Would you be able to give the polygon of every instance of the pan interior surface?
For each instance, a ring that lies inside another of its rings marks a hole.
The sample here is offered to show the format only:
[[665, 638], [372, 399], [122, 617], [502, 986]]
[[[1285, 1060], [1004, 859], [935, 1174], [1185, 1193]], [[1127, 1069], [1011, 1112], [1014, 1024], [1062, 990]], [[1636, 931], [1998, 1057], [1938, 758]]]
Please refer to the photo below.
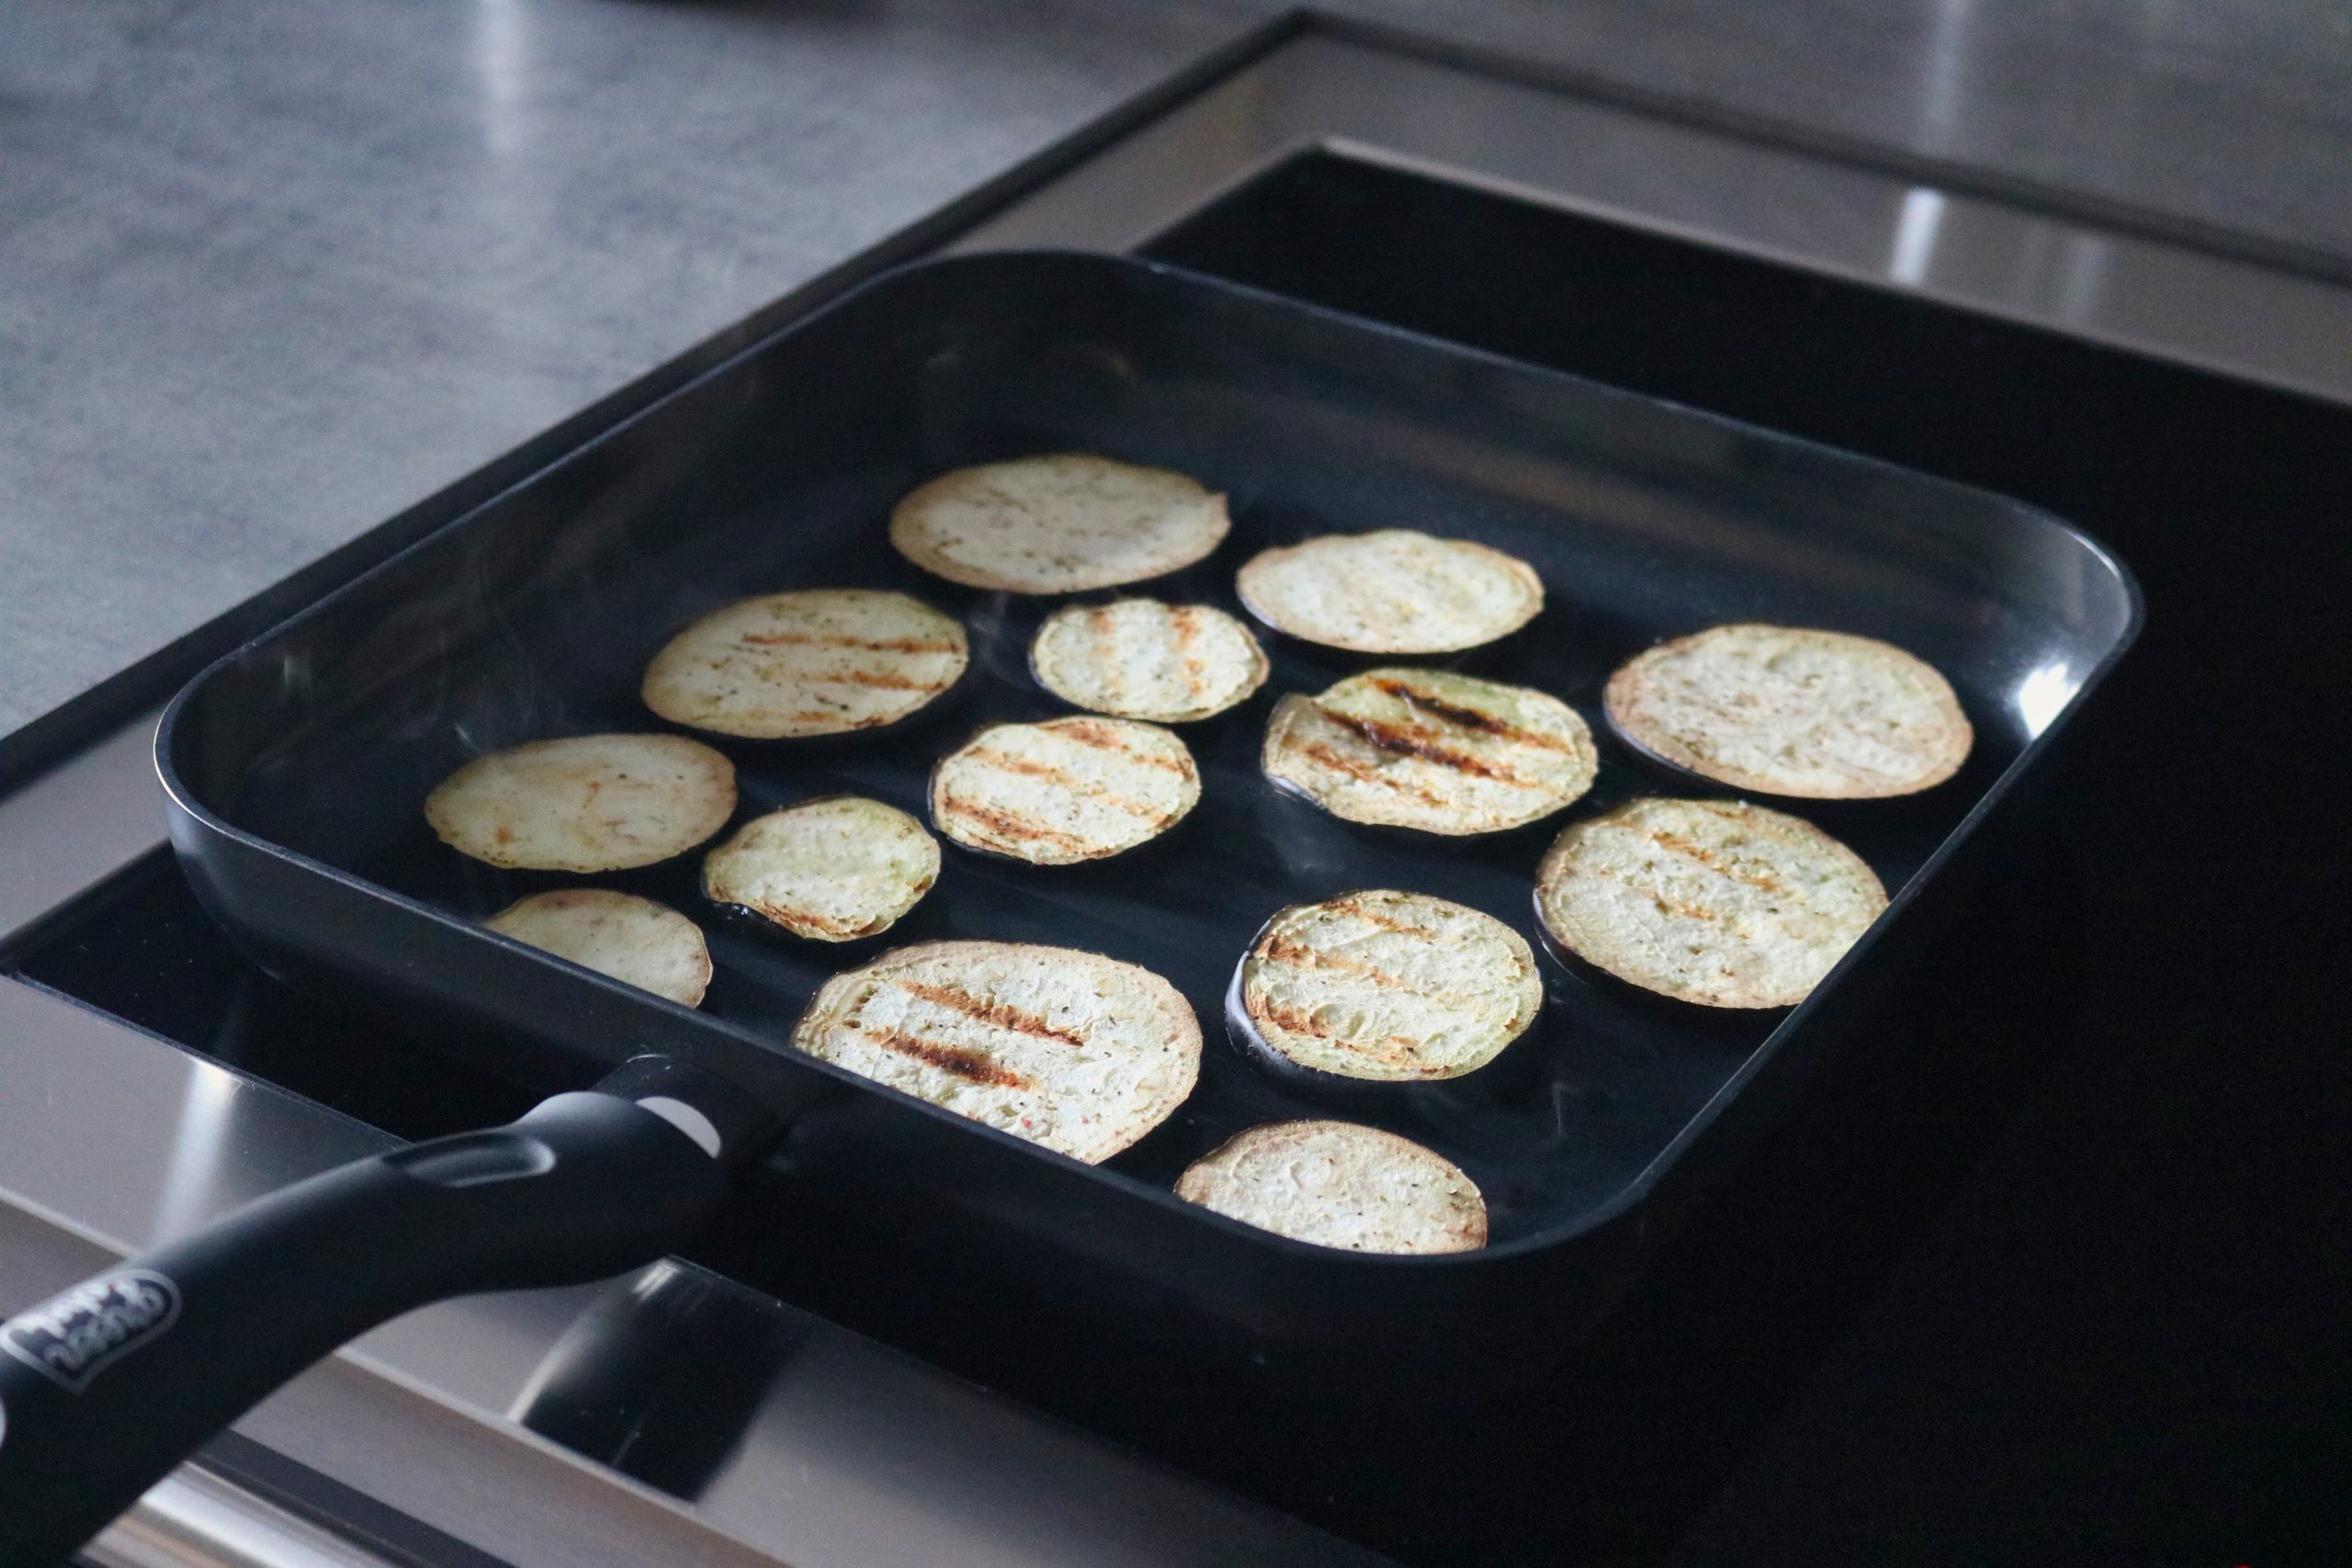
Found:
[[[706, 928], [717, 973], [703, 1010], [781, 1049], [822, 981], [895, 945], [956, 938], [1095, 950], [1163, 975], [1192, 1002], [1206, 1038], [1198, 1089], [1169, 1122], [1107, 1168], [1164, 1189], [1198, 1156], [1260, 1122], [1330, 1117], [1384, 1126], [1455, 1161], [1486, 1194], [1496, 1245], [1568, 1235], [1592, 1224], [1645, 1179], [1788, 1019], [1665, 1006], [1544, 961], [1545, 1002], [1535, 1024], [1488, 1067], [1445, 1083], [1324, 1087], [1266, 1072], [1220, 1027], [1233, 968], [1275, 909], [1366, 887], [1405, 888], [1472, 906], [1539, 940], [1531, 900], [1538, 860], [1561, 826], [1639, 794], [1728, 795], [1660, 771], [1609, 732], [1599, 695], [1612, 669], [1655, 641], [1735, 619], [1831, 627], [1895, 642], [1945, 671], [1976, 728], [1977, 747], [1956, 779], [1911, 801], [1788, 806], [1855, 848], [1897, 896], [2131, 635], [2132, 592], [2109, 560], [2055, 519], [2016, 502], [1644, 398], [1127, 260], [1002, 254], [923, 265], [884, 278], [763, 344], [243, 651], [185, 698], [190, 737], [171, 761], [191, 798], [245, 834], [469, 921], [551, 886], [609, 886], [666, 902]], [[982, 725], [1071, 714], [1032, 678], [1027, 649], [1053, 601], [962, 589], [911, 568], [884, 543], [893, 502], [953, 467], [1055, 451], [1088, 451], [1189, 473], [1229, 498], [1233, 532], [1206, 561], [1125, 592], [1240, 614], [1234, 571], [1258, 550], [1326, 533], [1403, 527], [1480, 541], [1533, 564], [1549, 600], [1532, 625], [1488, 648], [1419, 661], [1551, 692], [1586, 716], [1601, 754], [1597, 786], [1562, 816], [1505, 833], [1452, 840], [1350, 825], [1268, 784], [1258, 764], [1268, 712], [1282, 694], [1318, 692], [1367, 661], [1267, 633], [1273, 675], [1247, 703], [1181, 731], [1203, 775], [1201, 804], [1164, 838], [1100, 864], [1038, 868], [949, 847], [936, 887], [881, 940], [806, 943], [722, 914], [699, 895], [699, 855], [593, 879], [495, 870], [435, 843], [420, 809], [429, 789], [471, 756], [536, 738], [666, 728], [637, 698], [645, 664], [682, 626], [729, 599], [802, 587], [897, 588], [958, 616], [970, 636], [971, 669], [956, 690], [904, 723], [820, 743], [710, 740], [736, 762], [741, 819], [813, 796], [852, 792], [923, 817], [931, 767]]]

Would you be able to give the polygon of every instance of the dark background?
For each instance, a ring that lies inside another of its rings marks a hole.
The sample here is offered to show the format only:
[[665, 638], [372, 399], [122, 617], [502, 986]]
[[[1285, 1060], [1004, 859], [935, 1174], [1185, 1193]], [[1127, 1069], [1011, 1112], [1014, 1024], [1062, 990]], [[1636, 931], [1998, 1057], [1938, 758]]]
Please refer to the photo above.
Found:
[[[1891, 1187], [1874, 1219], [1721, 1273], [1707, 1289], [1755, 1308], [1728, 1343], [1650, 1347], [1688, 1365], [1682, 1394], [1705, 1413], [1679, 1425], [1664, 1391], [1601, 1449], [1657, 1448], [1614, 1495], [1587, 1500], [1562, 1467], [1487, 1454], [1524, 1489], [1495, 1508], [1555, 1516], [1496, 1560], [1642, 1559], [1663, 1541], [1728, 1448], [1756, 1443], [1671, 1557], [1676, 1563], [2278, 1563], [2352, 1562], [2352, 685], [2345, 678], [2352, 416], [2340, 408], [1371, 166], [1316, 156], [1281, 170], [1150, 247], [1162, 258], [1856, 449], [2039, 502], [2082, 524], [2135, 570], [2148, 602], [2144, 637], [2085, 715], [2039, 855], [1951, 951], [1939, 1024], [1977, 1032], [1986, 1107], [1961, 1103], [1847, 1162]], [[1775, 1376], [1819, 1336], [1828, 1358], [1792, 1392]], [[1761, 1431], [1745, 1426], [1785, 1392], [1789, 1402]], [[2023, 1059], [2011, 1087], [1988, 1065]], [[1737, 1314], [1700, 1313], [1717, 1335]]]

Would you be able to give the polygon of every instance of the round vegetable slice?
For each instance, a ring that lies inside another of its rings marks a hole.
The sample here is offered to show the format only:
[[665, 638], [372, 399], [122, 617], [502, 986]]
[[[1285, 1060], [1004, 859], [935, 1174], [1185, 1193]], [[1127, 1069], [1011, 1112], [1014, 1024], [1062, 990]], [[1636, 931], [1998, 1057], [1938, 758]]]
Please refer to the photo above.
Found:
[[1044, 594], [1081, 592], [1144, 581], [1196, 562], [1213, 552], [1230, 528], [1224, 500], [1186, 475], [1085, 454], [1057, 454], [981, 465], [947, 473], [907, 495], [894, 510], [889, 533], [892, 545], [914, 565], [949, 581], [982, 589]]
[[1197, 804], [1201, 787], [1197, 766], [1181, 738], [1157, 726], [1107, 717], [1080, 716], [1039, 723], [994, 725], [937, 764], [931, 782], [932, 821], [940, 832], [969, 847], [1041, 865], [1071, 864], [1121, 853], [1164, 833]]
[[912, 908], [936, 882], [941, 862], [939, 844], [912, 817], [882, 802], [843, 795], [805, 802], [752, 819], [704, 859], [704, 893], [716, 902], [746, 908], [806, 939], [838, 942], [879, 934]]
[[902, 592], [861, 589], [826, 589], [780, 592], [739, 601], [705, 615], [673, 637], [650, 662], [641, 684], [641, 697], [656, 715], [691, 728], [748, 739], [803, 738], [878, 728], [906, 718], [949, 689], [968, 666], [968, 643], [963, 626], [952, 616]]
[[1251, 614], [1278, 630], [1305, 640], [1355, 651], [1380, 654], [1442, 652], [1478, 647], [1517, 630], [1541, 612], [1544, 588], [1533, 568], [1517, 558], [1472, 541], [1441, 538], [1413, 530], [1389, 529], [1352, 536], [1330, 535], [1262, 551], [1240, 569], [1237, 591]]
[[1721, 626], [1653, 648], [1619, 668], [1607, 685], [1604, 701], [1611, 721], [1630, 742], [1666, 761], [1733, 787], [1788, 796], [1844, 799], [1901, 796], [1931, 787], [1956, 773], [1973, 746], [1973, 731], [1950, 684], [1933, 666], [1890, 644], [1843, 633], [1757, 624]]
[[1197, 1077], [1202, 1035], [1191, 1007], [1168, 981], [1139, 966], [1071, 949], [986, 942], [942, 942], [902, 948], [827, 982], [796, 1028], [793, 1043], [808, 1054], [962, 1115], [1091, 1164], [1108, 1158], [1158, 1125], [1190, 1095]]
[[1238, 990], [1245, 1016], [1265, 1046], [1298, 1066], [1347, 1077], [1390, 1083], [1456, 1078], [1486, 1065], [1529, 1029], [1541, 1009], [1544, 990], [1532, 948], [1516, 931], [1477, 909], [1426, 895], [1391, 890], [1369, 890], [1283, 909], [1271, 920], [1239, 967]]
[[1437, 1254], [1473, 1250], [1487, 1245], [1488, 1216], [1476, 1185], [1453, 1163], [1422, 1145], [1379, 1129], [1337, 1121], [1292, 1121], [1250, 1127], [1193, 1164], [1176, 1183], [1178, 1196], [1266, 1231], [1326, 1247], [1385, 1254]]
[[1070, 604], [1048, 616], [1032, 643], [1031, 664], [1040, 684], [1074, 705], [1117, 716], [1167, 724], [1204, 719], [1237, 705], [1259, 690], [1270, 672], [1269, 660], [1248, 627], [1229, 615], [1207, 605], [1170, 605], [1150, 599], [1125, 599], [1104, 604]]
[[1644, 797], [1566, 829], [1547, 853], [1539, 871], [1536, 904], [1546, 931], [1562, 945], [1600, 968], [1638, 986], [1685, 1001], [1723, 1008], [1781, 1008], [1802, 1000], [1887, 906], [1886, 892], [1867, 863], [1847, 846], [1799, 818], [1744, 803]]
[[569, 888], [541, 892], [516, 901], [485, 921], [490, 929], [632, 986], [692, 1008], [700, 1005], [714, 969], [702, 931], [686, 917], [656, 901], [611, 889]]
[[1438, 671], [1381, 668], [1344, 679], [1317, 696], [1284, 696], [1270, 720], [1261, 762], [1268, 776], [1346, 820], [1451, 836], [1507, 830], [1550, 815], [1581, 797], [1593, 784], [1599, 765], [1589, 729], [1572, 707], [1541, 691]]
[[680, 737], [646, 734], [600, 734], [538, 740], [485, 754], [460, 767], [432, 792], [424, 806], [427, 821], [445, 843], [473, 858], [503, 868], [595, 873], [649, 865], [684, 852], [715, 834], [732, 814], [736, 800], [734, 771], [727, 757], [699, 742]]

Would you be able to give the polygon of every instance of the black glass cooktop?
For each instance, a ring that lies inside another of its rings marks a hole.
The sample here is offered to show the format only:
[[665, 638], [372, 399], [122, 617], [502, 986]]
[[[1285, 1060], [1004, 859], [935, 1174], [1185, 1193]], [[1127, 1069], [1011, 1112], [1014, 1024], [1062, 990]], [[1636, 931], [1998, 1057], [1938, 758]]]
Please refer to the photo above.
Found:
[[[2144, 639], [2074, 731], [2060, 784], [1952, 926], [1948, 963], [1886, 1005], [1893, 1067], [1837, 1086], [1784, 1129], [1588, 1354], [1501, 1401], [1276, 1389], [1095, 1344], [1099, 1325], [1041, 1323], [1029, 1350], [958, 1336], [952, 1304], [897, 1301], [883, 1269], [825, 1267], [765, 1280], [746, 1223], [709, 1243], [706, 1259], [984, 1382], [1417, 1564], [1620, 1562], [1679, 1561], [1820, 1561], [1822, 1499], [1853, 1512], [1845, 1539], [1968, 1541], [1996, 1496], [2059, 1538], [2087, 1474], [2108, 1488], [2096, 1514], [2122, 1542], [2214, 1544], [2232, 1562], [2280, 1533], [2279, 1516], [2230, 1507], [2307, 1482], [2314, 1529], [2338, 1497], [2350, 1337], [2312, 1333], [2343, 1302], [2342, 1237], [2342, 1147], [2312, 1111], [2352, 1086], [2352, 1054], [2341, 1050], [2346, 931], [2345, 702], [2311, 649], [2339, 627], [2352, 493], [2352, 412], [2013, 324], [1342, 157], [1305, 154], [1227, 197], [1147, 247], [1162, 259], [1848, 447], [2039, 502], [2088, 527], [2138, 572], [2149, 604]], [[15, 956], [21, 976], [408, 1137], [510, 1116], [531, 1096], [277, 986], [224, 943], [160, 853], [101, 887]], [[2041, 1391], [2086, 1378], [2104, 1419], [2036, 1424]], [[1973, 1181], [1962, 1178], [2019, 1102], [2032, 1107]], [[1947, 1455], [1939, 1484], [1906, 1469], [1920, 1451]], [[1841, 1332], [1851, 1336], [1828, 1371], [1803, 1380]]]

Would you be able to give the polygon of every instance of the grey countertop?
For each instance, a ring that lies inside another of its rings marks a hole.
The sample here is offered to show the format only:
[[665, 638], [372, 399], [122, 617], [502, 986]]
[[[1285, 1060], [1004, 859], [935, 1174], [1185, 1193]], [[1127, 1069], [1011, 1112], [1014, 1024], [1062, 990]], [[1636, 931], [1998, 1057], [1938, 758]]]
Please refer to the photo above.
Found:
[[[14, 0], [0, 15], [0, 733], [17, 726], [1107, 108], [1275, 10], [1266, 0], [779, 0], [769, 4], [620, 0]], [[1814, 1], [1762, 7], [1728, 0], [1348, 0], [1328, 8], [1877, 146], [1930, 155], [2238, 231], [2352, 256], [2352, 9], [2335, 0]]]

